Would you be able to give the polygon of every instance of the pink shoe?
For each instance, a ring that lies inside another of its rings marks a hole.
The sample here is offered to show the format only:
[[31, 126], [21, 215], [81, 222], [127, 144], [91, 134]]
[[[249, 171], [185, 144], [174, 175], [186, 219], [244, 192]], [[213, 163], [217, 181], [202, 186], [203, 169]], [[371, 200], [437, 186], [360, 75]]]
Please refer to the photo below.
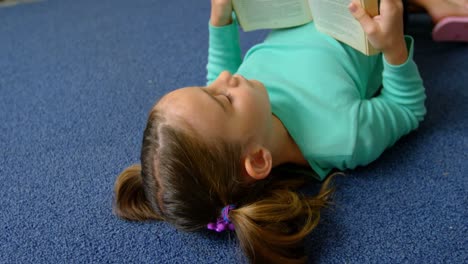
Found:
[[432, 35], [434, 41], [445, 41], [464, 42], [468, 42], [468, 17], [446, 17], [439, 21], [435, 26], [433, 30]]

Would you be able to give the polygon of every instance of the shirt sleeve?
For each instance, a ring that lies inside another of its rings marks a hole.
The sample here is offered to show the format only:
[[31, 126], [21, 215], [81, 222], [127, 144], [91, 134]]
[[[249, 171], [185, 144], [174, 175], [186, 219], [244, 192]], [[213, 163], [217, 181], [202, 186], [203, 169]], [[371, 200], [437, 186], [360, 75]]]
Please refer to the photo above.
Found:
[[209, 24], [209, 44], [207, 70], [207, 84], [209, 84], [215, 80], [221, 72], [226, 70], [232, 73], [236, 73], [242, 61], [241, 56], [241, 52], [239, 40], [239, 35], [236, 17], [234, 15], [232, 23], [226, 26], [216, 27]]
[[411, 131], [416, 129], [426, 114], [426, 109], [424, 104], [426, 97], [425, 90], [417, 66], [413, 60], [413, 39], [410, 37], [406, 37], [406, 41], [409, 52], [408, 60], [404, 63], [400, 65], [391, 65], [383, 58], [383, 64], [382, 83], [383, 87], [379, 95], [370, 99], [361, 100], [356, 104], [358, 116], [357, 121], [358, 128], [356, 136], [356, 141], [355, 150], [351, 159], [347, 167], [352, 168], [361, 165], [365, 165], [376, 159], [387, 148], [393, 145], [397, 140]]

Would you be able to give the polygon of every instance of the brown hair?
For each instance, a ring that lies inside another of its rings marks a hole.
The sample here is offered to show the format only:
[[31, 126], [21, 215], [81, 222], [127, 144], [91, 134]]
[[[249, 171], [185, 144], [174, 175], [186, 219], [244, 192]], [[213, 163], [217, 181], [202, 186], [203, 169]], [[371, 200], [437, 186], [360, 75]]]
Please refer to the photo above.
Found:
[[229, 217], [233, 224], [241, 247], [252, 263], [304, 263], [306, 259], [303, 248], [303, 239], [318, 225], [321, 209], [326, 206], [333, 191], [330, 187], [330, 178], [324, 182], [320, 191], [315, 197], [306, 196], [297, 191], [307, 180], [303, 177], [283, 177], [276, 175], [271, 175], [265, 179], [249, 184], [243, 181], [242, 150], [241, 144], [217, 139], [210, 143], [202, 142], [195, 134], [168, 125], [161, 113], [153, 109], [150, 115], [144, 134], [141, 156], [141, 166], [137, 165], [130, 166], [119, 175], [115, 184], [115, 198], [114, 211], [116, 215], [129, 220], [165, 220], [181, 230], [192, 231], [205, 228], [208, 223], [216, 220], [225, 205], [234, 204], [238, 207], [229, 213]]

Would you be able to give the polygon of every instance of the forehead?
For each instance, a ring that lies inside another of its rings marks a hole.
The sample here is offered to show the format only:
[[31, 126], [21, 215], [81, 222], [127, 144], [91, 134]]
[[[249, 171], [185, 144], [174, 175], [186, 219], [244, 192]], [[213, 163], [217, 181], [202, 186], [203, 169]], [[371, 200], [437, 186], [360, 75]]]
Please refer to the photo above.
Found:
[[202, 135], [210, 136], [214, 136], [219, 133], [223, 133], [226, 120], [221, 108], [206, 94], [202, 91], [200, 87], [189, 87], [185, 88], [182, 88], [169, 93], [159, 100], [160, 101], [153, 107], [163, 112], [168, 122], [176, 126], [183, 126], [184, 123], [194, 130]]
[[195, 89], [199, 88], [201, 87], [187, 87], [183, 88], [180, 88], [172, 91], [168, 93], [158, 100], [154, 107], [156, 108], [156, 107], [179, 100], [187, 95], [193, 94]]

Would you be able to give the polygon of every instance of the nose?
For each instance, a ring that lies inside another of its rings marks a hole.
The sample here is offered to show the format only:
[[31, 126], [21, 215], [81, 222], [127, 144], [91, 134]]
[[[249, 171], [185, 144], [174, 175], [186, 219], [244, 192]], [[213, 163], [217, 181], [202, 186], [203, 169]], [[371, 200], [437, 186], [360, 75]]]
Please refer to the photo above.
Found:
[[221, 79], [229, 79], [233, 76], [232, 75], [229, 71], [223, 71], [219, 74], [218, 78]]
[[222, 84], [227, 86], [230, 87], [236, 87], [239, 85], [239, 81], [237, 77], [232, 75], [231, 73], [227, 71], [223, 71], [219, 76], [218, 79]]

